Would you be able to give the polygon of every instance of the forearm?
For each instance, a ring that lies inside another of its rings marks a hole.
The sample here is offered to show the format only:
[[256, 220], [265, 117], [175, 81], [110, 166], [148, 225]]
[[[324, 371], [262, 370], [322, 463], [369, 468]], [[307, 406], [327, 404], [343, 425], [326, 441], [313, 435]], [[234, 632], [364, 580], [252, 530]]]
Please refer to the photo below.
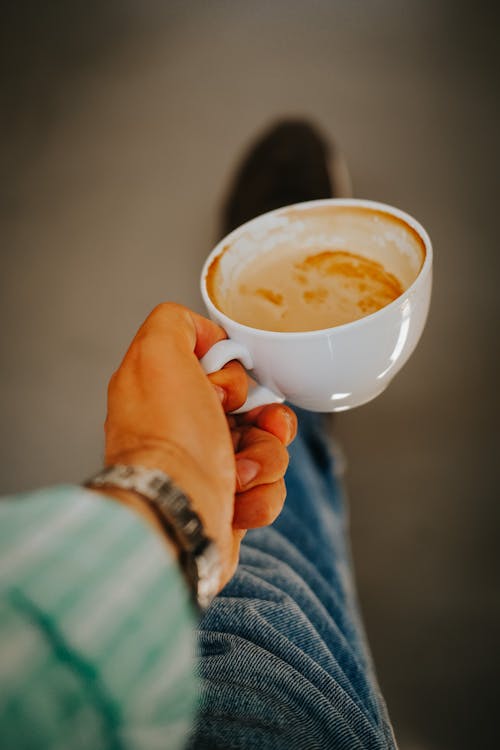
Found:
[[[195, 692], [194, 663], [194, 617], [189, 594], [175, 559], [164, 538], [126, 507], [79, 487], [65, 487], [2, 500], [0, 504], [0, 606], [10, 615], [0, 619], [2, 657], [0, 688], [3, 712], [0, 734], [49, 732], [48, 742], [37, 746], [65, 745], [64, 739], [80, 732], [87, 737], [90, 730], [119, 732], [120, 736], [133, 736], [140, 724], [152, 732], [167, 721], [180, 688], [185, 693], [184, 720], [187, 726], [192, 712]], [[86, 746], [99, 747], [102, 739], [89, 741]], [[145, 695], [151, 696], [148, 707], [142, 702]], [[141, 740], [133, 741], [130, 746], [141, 747]], [[17, 706], [16, 712], [8, 712], [8, 706]], [[25, 719], [18, 725], [19, 710]]]

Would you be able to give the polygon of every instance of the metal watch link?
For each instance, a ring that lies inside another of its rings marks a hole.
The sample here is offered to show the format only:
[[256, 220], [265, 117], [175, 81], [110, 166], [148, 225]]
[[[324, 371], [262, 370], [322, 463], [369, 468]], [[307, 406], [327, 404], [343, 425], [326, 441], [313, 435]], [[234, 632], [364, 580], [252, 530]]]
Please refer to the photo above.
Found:
[[191, 506], [191, 501], [171, 479], [168, 475], [160, 470], [140, 466], [116, 464], [105, 468], [85, 482], [85, 486], [92, 488], [111, 487], [132, 491], [143, 498], [156, 515], [164, 531], [179, 549], [179, 560], [185, 576], [193, 592], [196, 603], [200, 609], [205, 610], [217, 593], [220, 575], [220, 557], [215, 543], [205, 535], [201, 519]]

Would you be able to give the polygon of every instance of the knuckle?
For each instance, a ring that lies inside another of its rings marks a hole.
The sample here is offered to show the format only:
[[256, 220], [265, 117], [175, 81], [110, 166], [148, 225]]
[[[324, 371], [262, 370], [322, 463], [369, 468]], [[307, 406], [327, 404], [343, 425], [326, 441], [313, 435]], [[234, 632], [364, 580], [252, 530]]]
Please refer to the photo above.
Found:
[[281, 506], [282, 506], [286, 499], [287, 494], [287, 490], [286, 485], [284, 479], [280, 479], [282, 480], [279, 480], [279, 494]]
[[142, 330], [149, 330], [150, 327], [155, 325], [165, 314], [167, 312], [169, 303], [160, 303], [154, 307], [147, 317], [144, 323], [138, 333], [136, 337], [137, 339]]
[[272, 524], [279, 514], [279, 510], [276, 509], [275, 505], [270, 498], [266, 498], [266, 500], [261, 503], [258, 514], [258, 522], [257, 520], [259, 526], [267, 526]]
[[261, 511], [261, 517], [260, 522], [262, 526], [270, 526], [276, 519], [279, 513], [273, 508], [268, 506]]
[[155, 306], [152, 312], [152, 315], [157, 315], [162, 316], [169, 313], [175, 312], [175, 313], [184, 311], [184, 307], [178, 303], [169, 301], [165, 301], [167, 302], [162, 302]]
[[278, 440], [278, 446], [276, 446], [276, 461], [283, 475], [285, 473], [289, 463], [289, 454], [285, 446]]
[[273, 435], [267, 433], [263, 435], [260, 433], [256, 442], [248, 446], [245, 451], [248, 455], [248, 457], [254, 459], [260, 463], [262, 467], [261, 481], [277, 481], [285, 475], [289, 462], [289, 454], [285, 446]]
[[120, 390], [121, 374], [120, 370], [116, 370], [111, 376], [108, 385], [107, 391], [108, 399], [113, 396], [116, 392]]
[[268, 525], [272, 524], [277, 518], [281, 512], [286, 495], [286, 488], [283, 480], [279, 480], [270, 487], [269, 498], [263, 509], [264, 523]]
[[130, 346], [123, 363], [119, 369], [117, 375], [117, 386], [121, 387], [123, 381], [130, 378], [133, 373], [140, 372], [147, 364], [150, 354], [150, 348], [147, 328], [142, 328], [138, 333]]
[[185, 314], [186, 308], [178, 303], [172, 302], [162, 302], [155, 306], [147, 318], [142, 327], [148, 331], [152, 327], [154, 327], [163, 321], [177, 318]]
[[270, 526], [278, 517], [281, 512], [285, 500], [286, 492], [283, 480], [274, 483], [272, 490], [272, 497], [266, 506], [264, 513], [266, 526]]

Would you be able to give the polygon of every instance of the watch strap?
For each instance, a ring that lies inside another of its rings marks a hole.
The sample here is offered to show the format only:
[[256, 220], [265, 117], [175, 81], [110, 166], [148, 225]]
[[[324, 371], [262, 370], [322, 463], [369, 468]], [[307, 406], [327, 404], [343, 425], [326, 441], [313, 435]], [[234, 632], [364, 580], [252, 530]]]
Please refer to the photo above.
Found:
[[202, 521], [192, 506], [189, 498], [172, 480], [167, 474], [158, 469], [132, 465], [116, 464], [103, 469], [85, 483], [85, 486], [93, 488], [115, 487], [124, 490], [131, 491], [143, 498], [155, 514], [163, 530], [179, 549], [179, 562], [199, 608], [205, 610], [218, 591], [220, 572], [220, 560], [216, 545], [205, 533]]

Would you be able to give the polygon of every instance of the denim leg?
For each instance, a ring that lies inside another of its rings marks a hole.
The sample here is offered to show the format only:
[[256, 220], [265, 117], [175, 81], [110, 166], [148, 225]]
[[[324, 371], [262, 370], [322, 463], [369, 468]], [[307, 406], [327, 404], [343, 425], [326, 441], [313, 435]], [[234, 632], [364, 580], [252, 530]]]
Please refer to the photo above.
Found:
[[212, 604], [200, 624], [199, 642], [201, 686], [199, 718], [189, 746], [201, 750], [221, 749], [296, 750], [342, 750], [395, 748], [394, 740], [384, 704], [376, 682], [357, 607], [348, 542], [344, 492], [323, 423], [326, 417], [298, 410], [299, 434], [290, 448], [290, 465], [286, 475], [287, 499], [282, 514], [271, 527], [250, 531], [243, 542], [240, 565], [234, 577]]

